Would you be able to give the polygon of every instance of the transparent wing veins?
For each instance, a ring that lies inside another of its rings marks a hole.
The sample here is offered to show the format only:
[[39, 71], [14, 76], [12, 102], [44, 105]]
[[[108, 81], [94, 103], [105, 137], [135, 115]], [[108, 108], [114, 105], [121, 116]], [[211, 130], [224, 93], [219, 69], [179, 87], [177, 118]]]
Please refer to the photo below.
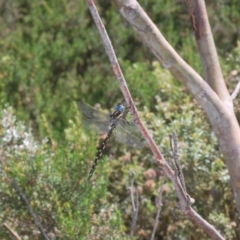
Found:
[[136, 136], [132, 134], [120, 126], [118, 126], [116, 130], [116, 140], [122, 143], [139, 149], [143, 148], [145, 144], [144, 145], [144, 140], [139, 138]]
[[109, 119], [109, 114], [107, 114], [101, 111], [95, 109], [86, 103], [82, 102], [81, 100], [78, 104], [78, 106], [81, 112], [83, 112], [88, 118], [92, 119], [101, 120], [105, 120], [105, 121]]
[[[111, 115], [102, 112], [93, 108], [89, 105], [83, 102], [79, 102], [78, 105], [80, 111], [84, 113], [88, 118], [89, 119], [84, 119], [83, 123], [85, 127], [86, 127], [97, 132], [103, 133], [107, 133], [110, 129], [112, 122], [109, 116]], [[116, 140], [122, 143], [139, 149], [144, 147], [144, 141], [131, 133], [131, 132], [135, 132], [139, 133], [139, 130], [134, 122], [129, 122], [125, 120], [121, 119], [119, 119], [116, 123], [116, 129], [112, 134], [116, 136]]]

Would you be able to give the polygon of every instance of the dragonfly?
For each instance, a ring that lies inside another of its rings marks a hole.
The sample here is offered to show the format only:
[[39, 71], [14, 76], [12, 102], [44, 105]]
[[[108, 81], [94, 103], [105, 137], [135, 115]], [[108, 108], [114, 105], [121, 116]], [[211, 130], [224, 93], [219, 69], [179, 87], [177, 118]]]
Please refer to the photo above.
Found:
[[145, 144], [144, 145], [144, 140], [132, 134], [132, 132], [139, 132], [139, 131], [134, 121], [130, 122], [126, 120], [126, 116], [129, 111], [129, 107], [125, 107], [122, 103], [118, 103], [115, 107], [115, 109], [112, 113], [108, 114], [98, 110], [92, 107], [84, 102], [81, 101], [77, 104], [80, 110], [86, 117], [83, 122], [84, 126], [90, 129], [100, 133], [107, 133], [107, 134], [96, 154], [94, 161], [88, 176], [88, 181], [92, 177], [104, 150], [109, 139], [113, 133], [116, 137], [116, 140], [122, 143], [133, 147], [139, 149], [143, 148]]

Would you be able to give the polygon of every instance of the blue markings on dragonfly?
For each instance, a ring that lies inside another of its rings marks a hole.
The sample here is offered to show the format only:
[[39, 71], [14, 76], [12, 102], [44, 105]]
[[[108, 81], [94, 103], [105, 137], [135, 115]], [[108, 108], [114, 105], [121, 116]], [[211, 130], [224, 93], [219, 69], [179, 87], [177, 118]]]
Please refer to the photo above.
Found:
[[99, 148], [90, 171], [88, 178], [88, 180], [91, 178], [100, 159], [103, 151], [108, 141], [112, 134], [116, 135], [116, 139], [120, 142], [139, 149], [144, 147], [144, 141], [131, 133], [132, 132], [139, 132], [138, 128], [134, 122], [129, 122], [126, 120], [126, 116], [129, 111], [129, 108], [125, 108], [123, 104], [116, 104], [115, 111], [110, 114], [105, 113], [95, 109], [83, 102], [78, 102], [78, 106], [81, 112], [82, 112], [86, 115], [87, 119], [84, 119], [84, 124], [86, 127], [101, 133], [107, 133], [106, 137]]

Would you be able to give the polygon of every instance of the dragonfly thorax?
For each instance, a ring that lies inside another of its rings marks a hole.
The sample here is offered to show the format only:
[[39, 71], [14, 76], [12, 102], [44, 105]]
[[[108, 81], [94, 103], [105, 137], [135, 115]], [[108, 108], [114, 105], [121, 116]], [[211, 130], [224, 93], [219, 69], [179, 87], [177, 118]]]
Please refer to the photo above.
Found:
[[125, 116], [125, 109], [124, 105], [123, 105], [119, 103], [118, 103], [115, 108], [115, 111], [114, 112], [110, 114], [110, 117], [111, 121], [117, 121], [123, 117]]

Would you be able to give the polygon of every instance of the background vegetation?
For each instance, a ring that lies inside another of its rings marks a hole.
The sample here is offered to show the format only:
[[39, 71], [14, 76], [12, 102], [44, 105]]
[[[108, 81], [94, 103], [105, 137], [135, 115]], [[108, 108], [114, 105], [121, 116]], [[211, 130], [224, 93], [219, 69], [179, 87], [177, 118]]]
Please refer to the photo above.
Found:
[[[51, 239], [128, 239], [131, 221], [131, 204], [128, 191], [131, 169], [136, 173], [135, 185], [141, 193], [141, 206], [135, 235], [137, 239], [149, 239], [153, 226], [156, 210], [155, 204], [158, 187], [162, 180], [162, 172], [155, 164], [152, 154], [146, 149], [139, 151], [119, 144], [111, 140], [93, 178], [93, 185], [89, 185], [85, 180], [99, 143], [99, 135], [84, 130], [76, 102], [82, 100], [92, 105], [100, 103], [103, 109], [108, 111], [123, 98], [105, 53], [97, 31], [84, 1], [70, 0], [55, 1], [19, 0], [18, 1], [0, 1], [0, 102], [1, 106], [0, 145], [0, 201], [0, 223], [6, 223], [24, 239], [43, 239], [24, 202], [13, 187], [12, 181], [16, 180], [30, 202]], [[131, 92], [143, 118], [166, 157], [170, 155], [168, 135], [175, 129], [179, 138], [182, 164], [189, 193], [196, 201], [193, 207], [228, 239], [240, 239], [239, 221], [229, 183], [229, 177], [215, 138], [203, 112], [185, 88], [165, 70], [160, 65], [146, 47], [141, 43], [131, 27], [123, 20], [110, 1], [100, 0], [98, 4], [98, 8], [107, 28], [128, 83]], [[239, 73], [240, 51], [239, 35], [240, 17], [239, 0], [221, 1], [207, 1], [208, 13], [225, 78], [230, 91], [235, 87]], [[167, 39], [186, 61], [200, 73], [202, 72], [195, 42], [185, 4], [179, 0], [159, 1], [139, 1]], [[183, 217], [176, 207], [177, 201], [172, 185], [167, 181], [164, 186], [163, 207], [156, 239], [208, 239], [206, 235], [188, 220]], [[0, 231], [0, 239], [11, 239], [11, 233], [1, 224]], [[234, 107], [238, 112], [239, 104], [237, 99]]]

